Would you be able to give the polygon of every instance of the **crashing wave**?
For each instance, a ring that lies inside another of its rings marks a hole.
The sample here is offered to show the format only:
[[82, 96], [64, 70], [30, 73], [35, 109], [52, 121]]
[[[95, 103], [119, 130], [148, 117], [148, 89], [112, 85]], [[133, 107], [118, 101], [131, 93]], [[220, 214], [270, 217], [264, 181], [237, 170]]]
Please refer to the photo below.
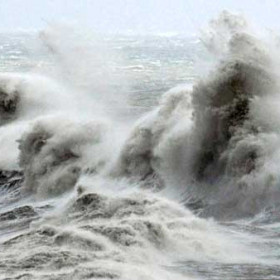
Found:
[[[88, 102], [90, 95], [79, 97], [79, 75], [76, 81], [77, 96], [69, 88], [69, 84], [64, 88], [48, 79], [10, 75], [0, 75], [0, 132], [9, 131], [5, 136], [7, 140], [19, 139], [19, 165], [23, 172], [0, 172], [1, 190], [1, 233], [0, 268], [0, 279], [95, 279], [196, 279], [199, 273], [189, 275], [191, 271], [202, 269], [204, 275], [211, 276], [210, 270], [221, 270], [224, 278], [232, 268], [233, 273], [240, 269], [240, 274], [258, 274], [265, 278], [279, 274], [278, 232], [262, 226], [252, 226], [259, 217], [253, 221], [231, 222], [227, 219], [254, 215], [264, 208], [272, 213], [276, 209], [277, 217], [269, 214], [269, 218], [279, 222], [280, 143], [279, 86], [268, 46], [246, 33], [247, 23], [224, 12], [217, 21], [212, 22], [212, 27], [221, 34], [212, 33], [206, 45], [215, 54], [221, 50], [219, 54], [221, 61], [217, 68], [191, 87], [177, 87], [164, 94], [158, 107], [136, 123], [127, 137], [130, 121], [124, 124], [115, 119], [107, 123], [96, 118], [104, 115], [96, 100]], [[47, 44], [65, 65], [73, 65], [72, 60], [63, 60], [69, 39], [60, 47], [60, 33], [55, 34], [55, 44]], [[202, 219], [188, 209], [199, 210], [201, 216], [213, 216], [227, 220], [227, 226], [221, 225], [211, 219]], [[88, 90], [100, 88], [90, 74]], [[1, 151], [8, 150], [1, 133]], [[71, 68], [70, 79], [77, 73], [75, 68]], [[45, 40], [52, 42], [52, 36], [45, 35]], [[75, 54], [75, 48], [70, 48], [70, 55]], [[260, 235], [253, 235], [251, 231], [260, 231]], [[88, 66], [85, 59], [81, 64]], [[99, 96], [102, 90], [93, 94]]]
[[19, 97], [19, 95], [17, 91], [13, 91], [9, 92], [4, 90], [5, 89], [0, 89], [0, 108], [1, 124], [6, 123], [4, 122], [10, 121], [15, 118], [16, 113], [18, 109]]
[[[164, 95], [158, 108], [138, 121], [125, 141], [117, 140], [120, 134], [113, 133], [104, 137], [105, 126], [94, 123], [85, 125], [77, 122], [71, 124], [63, 121], [56, 124], [55, 118], [38, 121], [20, 140], [20, 164], [25, 176], [24, 189], [43, 195], [52, 194], [60, 194], [76, 185], [82, 171], [88, 169], [105, 176], [125, 177], [142, 186], [153, 187], [157, 190], [165, 189], [174, 196], [184, 201], [196, 201], [210, 213], [216, 213], [215, 207], [229, 208], [226, 212], [233, 212], [232, 207], [246, 214], [253, 214], [266, 205], [272, 203], [271, 197], [276, 197], [278, 180], [277, 169], [278, 152], [273, 154], [266, 141], [271, 142], [270, 147], [275, 146], [279, 136], [276, 126], [270, 121], [266, 121], [267, 116], [262, 115], [262, 103], [271, 104], [278, 100], [277, 91], [279, 87], [274, 69], [275, 63], [271, 58], [268, 46], [246, 31], [247, 25], [239, 19], [225, 13], [220, 18], [212, 23], [213, 31], [211, 36], [216, 36], [214, 32], [223, 32], [216, 38], [208, 40], [218, 48], [221, 43], [221, 62], [215, 71], [210, 72], [207, 78], [199, 80], [192, 88], [179, 87], [169, 91]], [[58, 100], [57, 108], [63, 108], [68, 92], [63, 91]], [[266, 113], [277, 119], [279, 115], [276, 108]], [[72, 106], [62, 111], [76, 115]], [[30, 84], [28, 90], [19, 99], [24, 105]], [[20, 87], [26, 89], [26, 82]], [[95, 114], [89, 114], [92, 118], [96, 118]], [[111, 142], [110, 137], [116, 139]]]
[[138, 122], [138, 123], [133, 129], [130, 135], [126, 141], [121, 151], [119, 160], [117, 164], [115, 172], [119, 175], [132, 177], [138, 181], [144, 181], [144, 184], [147, 183], [155, 184], [162, 187], [163, 182], [162, 177], [163, 176], [162, 163], [158, 155], [157, 150], [168, 134], [175, 132], [178, 122], [186, 121], [187, 128], [190, 124], [190, 118], [192, 113], [191, 106], [191, 96], [189, 90], [184, 88], [176, 88], [166, 93], [162, 99], [160, 106], [153, 112]]
[[[274, 143], [279, 137], [278, 130], [266, 120], [269, 116], [262, 115], [261, 103], [269, 103], [278, 102], [279, 98], [277, 92], [279, 87], [274, 69], [275, 63], [269, 54], [269, 47], [250, 34], [246, 32], [246, 24], [236, 24], [237, 19], [225, 13], [217, 20], [217, 24], [227, 23], [224, 27], [227, 33], [223, 42], [224, 47], [220, 64], [215, 71], [210, 72], [207, 78], [199, 81], [194, 85], [192, 90], [182, 89], [173, 90], [165, 95], [159, 108], [138, 123], [123, 147], [117, 167], [122, 175], [142, 180], [149, 184], [163, 185], [174, 188], [178, 186], [187, 198], [203, 197], [206, 204], [217, 204], [221, 207], [226, 208], [225, 215], [235, 215], [232, 207], [245, 214], [253, 214], [264, 207], [277, 202], [272, 198], [277, 193], [278, 175], [274, 170], [268, 170], [268, 166], [275, 166], [274, 156], [278, 157], [278, 152], [274, 155], [269, 151], [267, 141]], [[280, 119], [275, 107], [275, 111], [266, 111], [268, 115]], [[218, 213], [211, 206], [208, 210], [210, 215]]]
[[103, 140], [106, 129], [106, 125], [102, 123], [89, 123], [85, 124], [79, 123], [74, 123], [68, 120], [49, 118], [36, 122], [30, 130], [23, 135], [19, 142], [20, 155], [19, 160], [19, 165], [23, 170], [25, 179], [23, 187], [25, 191], [31, 191], [42, 196], [47, 195], [57, 195], [71, 189], [76, 183], [80, 175], [81, 171], [86, 169], [91, 162], [91, 169], [97, 170], [103, 166], [105, 161], [105, 154], [95, 154], [95, 158], [91, 160], [88, 157], [89, 147], [94, 146], [98, 151]]

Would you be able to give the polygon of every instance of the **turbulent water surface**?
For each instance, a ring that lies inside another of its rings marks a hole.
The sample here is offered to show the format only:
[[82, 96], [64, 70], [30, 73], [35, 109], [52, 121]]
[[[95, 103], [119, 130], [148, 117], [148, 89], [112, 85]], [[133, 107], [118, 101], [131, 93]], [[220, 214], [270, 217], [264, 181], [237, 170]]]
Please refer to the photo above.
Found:
[[211, 23], [200, 39], [180, 36], [119, 36], [102, 38], [68, 26], [51, 26], [37, 34], [1, 34], [0, 49], [0, 234], [0, 279], [54, 279], [153, 279], [157, 280], [172, 279], [280, 279], [280, 129], [279, 38], [261, 38], [254, 33], [244, 19], [225, 12]]

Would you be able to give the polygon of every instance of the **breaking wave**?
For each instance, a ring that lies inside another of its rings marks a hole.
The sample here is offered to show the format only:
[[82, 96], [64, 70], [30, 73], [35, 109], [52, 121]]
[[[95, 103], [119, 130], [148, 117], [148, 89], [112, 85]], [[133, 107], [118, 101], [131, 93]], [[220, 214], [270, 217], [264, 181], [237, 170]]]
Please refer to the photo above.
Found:
[[[267, 258], [261, 249], [251, 246], [249, 233], [242, 231], [238, 233], [209, 218], [213, 217], [227, 222], [250, 217], [254, 219], [266, 211], [272, 211], [271, 218], [277, 220], [279, 201], [280, 124], [278, 62], [273, 55], [275, 46], [260, 40], [250, 32], [244, 20], [225, 12], [210, 25], [210, 34], [204, 34], [202, 41], [213, 55], [218, 55], [219, 62], [209, 74], [190, 87], [178, 86], [163, 95], [158, 106], [131, 126], [131, 120], [119, 119], [121, 105], [112, 106], [116, 99], [114, 85], [120, 79], [111, 72], [110, 86], [103, 88], [104, 68], [100, 70], [100, 60], [91, 59], [87, 70], [85, 60], [78, 63], [82, 45], [79, 45], [78, 57], [74, 57], [76, 48], [69, 46], [69, 37], [62, 43], [58, 30], [42, 33], [41, 37], [53, 55], [59, 58], [59, 71], [66, 72], [56, 80], [51, 75], [19, 74], [0, 74], [0, 151], [3, 156], [0, 161], [1, 172], [1, 192], [7, 200], [0, 200], [3, 210], [0, 214], [1, 228], [3, 232], [0, 267], [1, 275], [14, 279], [198, 279], [194, 272], [181, 273], [175, 266], [186, 261], [190, 267], [193, 262], [248, 265], [256, 263], [269, 266], [278, 265], [274, 257]], [[81, 83], [81, 73], [88, 72], [92, 73]], [[263, 275], [274, 268], [262, 269]], [[92, 58], [94, 52], [85, 51]], [[106, 94], [112, 88], [114, 95]], [[107, 99], [110, 109], [105, 107]]]
[[186, 200], [201, 200], [212, 216], [221, 212], [226, 215], [253, 215], [265, 208], [276, 204], [279, 198], [279, 178], [277, 166], [279, 162], [279, 111], [276, 104], [279, 104], [279, 87], [276, 69], [277, 63], [274, 58], [270, 56], [270, 46], [263, 43], [252, 35], [247, 33], [237, 25], [237, 30], [233, 29], [236, 19], [228, 15], [225, 27], [225, 13], [221, 17], [215, 24], [215, 28], [222, 21], [224, 30], [227, 26], [231, 36], [224, 37], [227, 48], [215, 70], [210, 72], [207, 78], [197, 82], [192, 89], [184, 88], [176, 88], [166, 93], [163, 97], [160, 105], [152, 113], [145, 117], [133, 128], [130, 136], [123, 147], [117, 169], [120, 168], [120, 174], [135, 178], [145, 183], [147, 178], [153, 178], [153, 182], [158, 182], [162, 186], [177, 188], [180, 198], [183, 192]]

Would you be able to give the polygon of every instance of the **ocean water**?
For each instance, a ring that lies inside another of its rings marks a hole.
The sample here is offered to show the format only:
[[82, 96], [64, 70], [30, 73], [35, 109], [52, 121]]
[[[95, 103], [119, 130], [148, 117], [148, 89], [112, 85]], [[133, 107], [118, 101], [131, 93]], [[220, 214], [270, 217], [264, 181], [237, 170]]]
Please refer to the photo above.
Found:
[[53, 25], [40, 32], [32, 33], [0, 34], [0, 268], [0, 279], [47, 279], [124, 279], [128, 280], [203, 279], [280, 279], [280, 130], [279, 39], [256, 35], [245, 19], [224, 12], [210, 24], [200, 37], [152, 35], [101, 36], [69, 26]]

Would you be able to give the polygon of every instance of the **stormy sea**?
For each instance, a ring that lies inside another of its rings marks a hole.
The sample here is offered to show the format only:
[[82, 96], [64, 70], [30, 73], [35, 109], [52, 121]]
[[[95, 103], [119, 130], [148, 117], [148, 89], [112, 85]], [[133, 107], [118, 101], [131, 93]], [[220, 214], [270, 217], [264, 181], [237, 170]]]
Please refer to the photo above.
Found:
[[257, 31], [242, 17], [223, 12], [204, 29], [199, 36], [183, 36], [174, 34], [101, 36], [75, 26], [54, 24], [39, 32], [0, 33], [0, 280], [47, 280], [114, 279], [129, 280], [234, 279], [259, 280], [280, 279], [280, 36], [273, 32], [266, 34]]

